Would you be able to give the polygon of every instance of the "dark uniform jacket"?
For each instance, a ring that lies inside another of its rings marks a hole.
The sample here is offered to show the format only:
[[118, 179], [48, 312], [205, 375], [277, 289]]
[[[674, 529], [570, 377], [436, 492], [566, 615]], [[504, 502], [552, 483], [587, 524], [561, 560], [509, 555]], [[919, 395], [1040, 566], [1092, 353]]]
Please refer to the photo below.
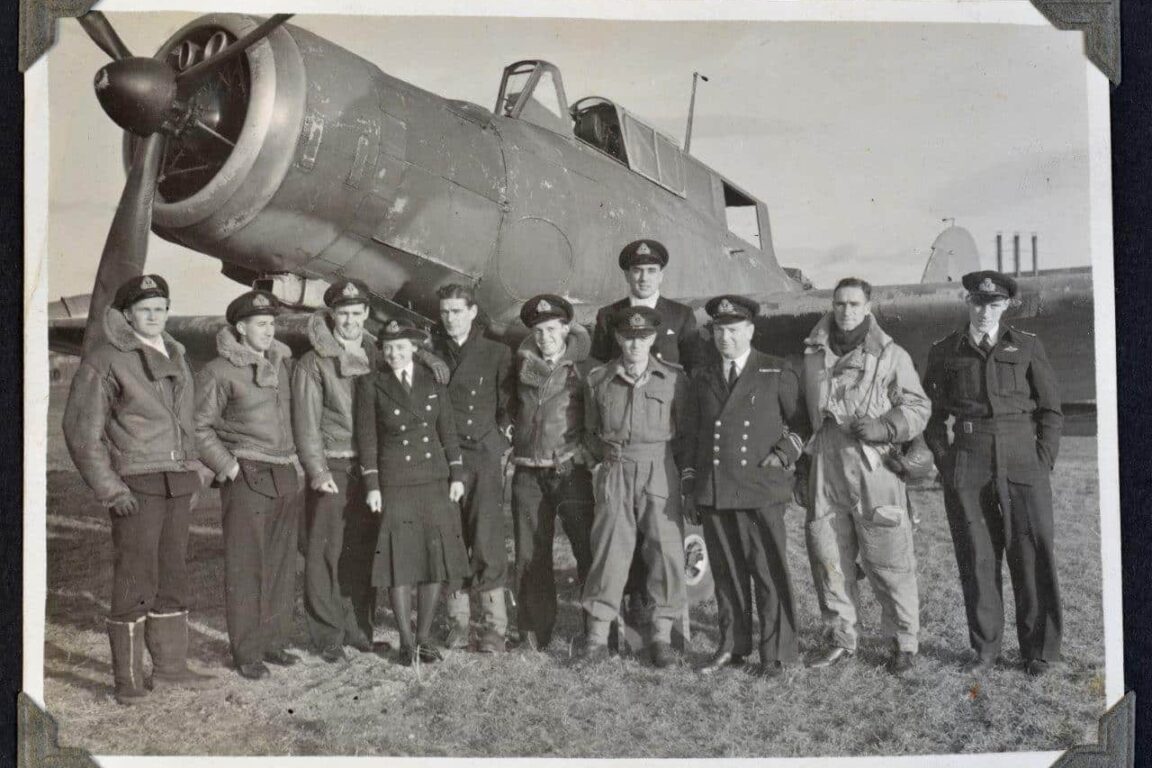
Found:
[[509, 445], [502, 432], [509, 425], [508, 402], [515, 384], [511, 377], [511, 351], [506, 345], [484, 338], [481, 327], [474, 322], [471, 331], [463, 345], [458, 345], [439, 327], [433, 337], [434, 351], [448, 364], [451, 374], [448, 390], [461, 446], [467, 449], [482, 447], [500, 455]]
[[[698, 505], [720, 509], [753, 509], [788, 500], [792, 496], [793, 466], [811, 432], [802, 399], [799, 378], [794, 368], [782, 359], [769, 356], [753, 349], [733, 389], [729, 392], [720, 363], [709, 364], [693, 373], [695, 416], [695, 498]], [[786, 462], [787, 468], [760, 466], [774, 451]]]
[[314, 489], [331, 479], [327, 458], [355, 458], [357, 454], [353, 438], [355, 380], [374, 369], [377, 355], [375, 346], [369, 334], [364, 334], [361, 344], [364, 358], [349, 352], [336, 337], [330, 325], [330, 310], [316, 311], [309, 319], [307, 330], [312, 349], [296, 364], [292, 380], [292, 412], [294, 435], [300, 460]]
[[678, 470], [691, 465], [694, 448], [689, 437], [691, 430], [691, 409], [689, 380], [681, 367], [652, 357], [642, 377], [642, 386], [634, 386], [625, 376], [623, 363], [618, 359], [595, 369], [588, 374], [585, 403], [587, 446], [594, 460], [600, 462], [613, 451], [626, 450], [628, 446], [640, 444], [669, 444]]
[[[654, 308], [661, 318], [661, 325], [652, 348], [653, 355], [666, 362], [677, 363], [690, 371], [703, 361], [700, 340], [694, 315], [691, 307], [660, 296]], [[598, 310], [596, 318], [592, 344], [591, 357], [603, 362], [608, 362], [620, 356], [621, 351], [610, 326], [613, 315], [619, 310], [629, 306], [631, 301], [627, 297]]]
[[518, 348], [515, 363], [516, 396], [510, 402], [511, 415], [514, 426], [512, 463], [523, 466], [552, 467], [583, 456], [584, 420], [584, 384], [587, 373], [593, 367], [588, 358], [590, 343], [588, 332], [575, 321], [568, 336], [566, 348], [555, 368], [549, 368], [532, 336], [527, 337]]
[[[967, 326], [935, 343], [930, 350], [923, 386], [932, 403], [932, 413], [924, 434], [926, 441], [942, 471], [949, 446], [946, 421], [949, 415], [955, 416], [958, 424], [954, 429], [964, 430], [963, 421], [1027, 419], [1035, 424], [1037, 454], [1044, 467], [1051, 469], [1057, 456], [1063, 421], [1060, 397], [1054, 374], [1040, 341], [1035, 335], [1002, 325], [1000, 336], [987, 359], [970, 340]], [[1009, 467], [1018, 462], [1008, 461]]]
[[247, 459], [281, 465], [298, 465], [291, 421], [291, 350], [276, 339], [264, 356], [244, 346], [231, 326], [224, 326], [217, 335], [218, 357], [209, 362], [196, 377], [195, 429], [201, 458], [222, 482], [238, 459]]
[[142, 343], [120, 311], [107, 309], [104, 319], [106, 342], [84, 357], [75, 375], [64, 414], [63, 429], [68, 450], [83, 479], [103, 505], [110, 506], [130, 498], [132, 492], [121, 478], [159, 472], [183, 472], [193, 469], [198, 454], [193, 429], [193, 378], [184, 354], [184, 347], [165, 332], [163, 339], [169, 358]]
[[411, 392], [407, 392], [391, 368], [380, 366], [373, 374], [360, 377], [356, 384], [356, 439], [361, 470], [367, 491], [378, 490], [382, 486], [412, 486], [449, 478], [453, 481], [463, 481], [463, 467], [454, 419], [446, 388], [436, 382], [428, 370], [415, 363], [412, 374]]

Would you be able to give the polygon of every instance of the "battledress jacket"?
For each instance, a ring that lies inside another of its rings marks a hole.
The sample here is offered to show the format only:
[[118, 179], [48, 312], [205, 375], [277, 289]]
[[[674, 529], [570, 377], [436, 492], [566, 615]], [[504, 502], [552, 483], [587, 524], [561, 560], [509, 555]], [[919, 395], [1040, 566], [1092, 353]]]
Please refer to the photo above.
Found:
[[193, 379], [182, 345], [165, 332], [162, 338], [169, 357], [143, 343], [120, 311], [108, 308], [103, 321], [107, 341], [84, 357], [73, 379], [62, 425], [68, 450], [83, 479], [105, 507], [130, 499], [132, 493], [121, 477], [159, 472], [180, 472], [196, 469], [198, 455], [193, 426]]

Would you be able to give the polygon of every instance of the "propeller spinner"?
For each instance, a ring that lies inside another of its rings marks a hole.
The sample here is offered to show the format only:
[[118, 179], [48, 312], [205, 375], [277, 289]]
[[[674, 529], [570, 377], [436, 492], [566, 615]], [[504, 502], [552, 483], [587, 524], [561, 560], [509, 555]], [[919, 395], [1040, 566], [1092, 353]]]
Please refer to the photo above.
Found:
[[232, 143], [209, 123], [215, 116], [219, 122], [221, 98], [213, 99], [209, 88], [202, 108], [195, 96], [210, 77], [231, 64], [293, 15], [280, 13], [264, 21], [242, 37], [207, 56], [198, 63], [178, 72], [163, 59], [133, 56], [106, 18], [99, 11], [92, 11], [78, 18], [87, 35], [114, 60], [100, 69], [95, 78], [96, 95], [103, 109], [116, 124], [143, 140], [136, 144], [128, 176], [100, 258], [82, 347], [85, 354], [104, 338], [103, 316], [117, 287], [129, 278], [143, 274], [157, 184], [168, 138], [193, 127], [220, 143]]

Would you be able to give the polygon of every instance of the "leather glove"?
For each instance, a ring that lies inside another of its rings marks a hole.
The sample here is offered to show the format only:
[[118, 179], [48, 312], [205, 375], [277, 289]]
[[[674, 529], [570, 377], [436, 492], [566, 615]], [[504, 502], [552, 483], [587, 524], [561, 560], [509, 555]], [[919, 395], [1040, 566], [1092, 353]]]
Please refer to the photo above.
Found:
[[137, 513], [139, 509], [138, 503], [134, 497], [130, 495], [125, 498], [119, 499], [110, 506], [111, 514], [117, 517], [124, 517], [133, 515]]
[[422, 364], [429, 368], [438, 384], [445, 386], [449, 384], [451, 376], [451, 372], [447, 364], [434, 354], [426, 350], [421, 349], [416, 353]]
[[853, 422], [850, 427], [852, 434], [858, 439], [864, 442], [875, 443], [887, 443], [892, 442], [895, 436], [891, 425], [883, 417], [858, 419]]
[[700, 525], [700, 518], [693, 495], [686, 495], [682, 497], [682, 508], [684, 521], [692, 526]]

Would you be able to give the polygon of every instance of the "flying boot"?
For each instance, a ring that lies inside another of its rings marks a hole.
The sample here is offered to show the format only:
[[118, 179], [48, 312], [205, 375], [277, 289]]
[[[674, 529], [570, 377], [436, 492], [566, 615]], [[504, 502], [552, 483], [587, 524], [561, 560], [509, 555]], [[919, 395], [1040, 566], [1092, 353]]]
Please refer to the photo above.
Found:
[[194, 671], [187, 666], [187, 655], [189, 643], [187, 610], [164, 613], [148, 613], [145, 640], [153, 662], [153, 687], [157, 689], [166, 688], [179, 688], [202, 689], [215, 686], [216, 676]]
[[116, 701], [122, 705], [134, 705], [144, 700], [148, 694], [145, 682], [143, 664], [145, 617], [133, 621], [125, 622], [106, 620], [112, 658]]
[[485, 591], [480, 593], [481, 607], [481, 619], [484, 629], [479, 644], [479, 651], [483, 653], [502, 653], [507, 649], [505, 640], [508, 620], [504, 593], [504, 589], [501, 587]]

